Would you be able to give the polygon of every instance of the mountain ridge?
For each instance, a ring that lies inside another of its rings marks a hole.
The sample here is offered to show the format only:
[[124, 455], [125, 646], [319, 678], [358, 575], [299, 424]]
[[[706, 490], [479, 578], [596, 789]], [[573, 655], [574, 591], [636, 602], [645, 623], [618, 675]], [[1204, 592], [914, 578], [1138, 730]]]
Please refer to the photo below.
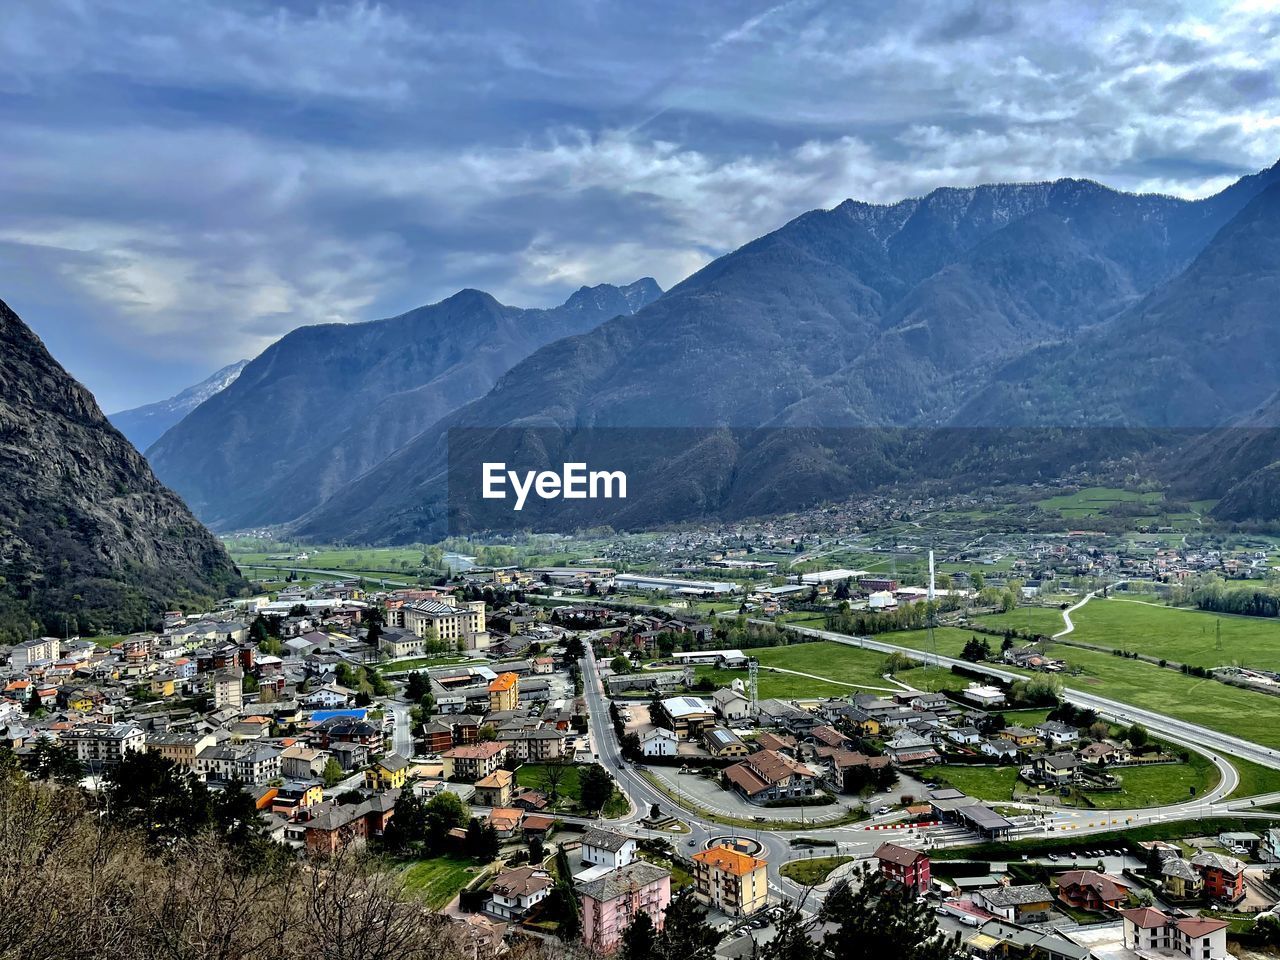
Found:
[[144, 451], [170, 428], [207, 399], [230, 386], [248, 364], [249, 359], [243, 359], [223, 367], [202, 381], [166, 399], [109, 414], [107, 419], [122, 432], [139, 451]]
[[578, 289], [560, 307], [528, 310], [504, 305], [485, 292], [467, 288], [441, 301], [388, 318], [352, 324], [324, 324], [298, 328], [263, 351], [228, 389], [208, 399], [146, 451], [158, 475], [188, 500], [195, 512], [216, 529], [237, 529], [290, 521], [375, 465], [458, 405], [481, 395], [515, 363], [546, 342], [586, 329], [662, 294], [655, 281], [646, 277], [622, 287], [605, 284]]
[[[590, 427], [835, 428], [927, 427], [951, 424], [988, 382], [1039, 351], [1114, 323], [1191, 266], [1224, 227], [1280, 178], [1279, 164], [1202, 200], [1128, 194], [1078, 179], [936, 191], [921, 199], [877, 206], [850, 202], [808, 213], [718, 259], [633, 316], [616, 318], [588, 333], [544, 346], [507, 372], [484, 397], [452, 413], [300, 520], [292, 529], [302, 538], [371, 541], [423, 538], [443, 521], [449, 429], [550, 426], [567, 435]], [[841, 495], [838, 482], [852, 467], [838, 456], [822, 457], [832, 482], [807, 484], [814, 498]], [[993, 406], [975, 425], [997, 426], [1007, 422]], [[731, 442], [719, 448], [724, 457], [742, 458], [744, 448]], [[759, 493], [755, 499], [779, 504], [787, 498]], [[708, 499], [709, 516], [724, 507]], [[973, 329], [958, 329], [958, 316]]]
[[11, 639], [25, 639], [31, 629], [60, 634], [70, 625], [84, 631], [152, 628], [160, 611], [170, 604], [211, 602], [245, 586], [221, 544], [196, 521], [179, 498], [160, 484], [144, 458], [103, 415], [91, 393], [60, 367], [41, 341], [7, 304], [0, 300], [0, 468], [8, 479], [0, 488], [0, 632]]

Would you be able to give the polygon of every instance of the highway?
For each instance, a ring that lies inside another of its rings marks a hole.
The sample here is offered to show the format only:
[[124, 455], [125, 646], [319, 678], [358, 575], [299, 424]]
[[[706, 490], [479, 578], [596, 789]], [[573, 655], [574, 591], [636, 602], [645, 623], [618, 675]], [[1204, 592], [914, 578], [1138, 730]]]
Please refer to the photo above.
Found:
[[[629, 815], [602, 825], [625, 827], [629, 832], [666, 839], [688, 856], [715, 838], [744, 837], [760, 842], [768, 867], [771, 892], [798, 901], [807, 890], [781, 875], [781, 864], [808, 856], [845, 855], [868, 858], [881, 843], [889, 840], [913, 847], [960, 846], [976, 842], [977, 838], [952, 825], [918, 829], [892, 826], [893, 815], [841, 826], [812, 825], [801, 831], [772, 830], [764, 822], [757, 828], [724, 826], [707, 819], [702, 812], [672, 798], [641, 776], [635, 767], [623, 759], [609, 716], [609, 703], [591, 647], [582, 662], [592, 750], [631, 802]], [[1072, 702], [1095, 709], [1099, 715], [1115, 722], [1140, 722], [1161, 738], [1207, 755], [1221, 772], [1221, 783], [1202, 796], [1173, 805], [1128, 811], [1064, 810], [1009, 803], [1001, 806], [1024, 807], [1027, 815], [1016, 818], [1012, 839], [1069, 835], [1080, 836], [1084, 846], [1089, 835], [1152, 824], [1225, 816], [1274, 821], [1276, 815], [1253, 808], [1280, 801], [1280, 794], [1232, 800], [1225, 799], [1238, 785], [1238, 775], [1218, 749], [1280, 770], [1280, 759], [1274, 751], [1235, 737], [1070, 688], [1064, 694]], [[851, 646], [887, 653], [897, 652], [943, 666], [961, 665], [974, 670], [974, 664], [866, 638], [857, 638], [813, 628], [787, 626], [798, 633]], [[691, 833], [678, 835], [646, 829], [639, 823], [653, 804], [684, 821]], [[801, 836], [836, 843], [837, 847], [796, 848], [790, 842]], [[996, 667], [976, 666], [990, 676], [1010, 681], [1025, 677]], [[821, 892], [809, 891], [812, 906], [821, 900]]]

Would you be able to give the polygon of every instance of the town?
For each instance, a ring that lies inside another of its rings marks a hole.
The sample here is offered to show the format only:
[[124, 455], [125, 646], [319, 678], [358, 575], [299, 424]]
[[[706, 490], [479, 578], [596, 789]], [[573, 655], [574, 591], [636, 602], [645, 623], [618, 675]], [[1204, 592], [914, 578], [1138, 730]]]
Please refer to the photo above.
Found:
[[[109, 794], [121, 810], [155, 801], [151, 793], [185, 783], [251, 805], [260, 840], [308, 860], [368, 849], [432, 910], [454, 922], [477, 956], [495, 956], [516, 938], [572, 941], [597, 954], [625, 950], [639, 922], [661, 931], [670, 910], [697, 916], [723, 958], [759, 954], [790, 924], [817, 938], [840, 930], [834, 907], [858, 890], [898, 890], [922, 928], [956, 956], [1218, 960], [1275, 942], [1280, 931], [1280, 754], [1266, 715], [1280, 667], [1280, 636], [1270, 624], [1174, 606], [1213, 583], [1215, 597], [1269, 578], [1268, 551], [1250, 546], [1192, 549], [1167, 536], [1141, 551], [1099, 550], [1091, 535], [1013, 537], [940, 555], [901, 509], [875, 504], [852, 538], [746, 530], [621, 538], [600, 554], [545, 564], [460, 562], [452, 573], [397, 587], [392, 574], [323, 572], [321, 556], [278, 552], [256, 558], [265, 592], [199, 615], [170, 610], [155, 632], [115, 637], [35, 637], [8, 650], [0, 710], [0, 746], [24, 774]], [[1124, 644], [1143, 624], [1132, 617], [1181, 618], [1203, 641]], [[1217, 723], [1196, 697], [1262, 711], [1259, 725]], [[1268, 630], [1243, 659], [1237, 630]], [[1131, 683], [1168, 684], [1171, 695], [1147, 699]]]

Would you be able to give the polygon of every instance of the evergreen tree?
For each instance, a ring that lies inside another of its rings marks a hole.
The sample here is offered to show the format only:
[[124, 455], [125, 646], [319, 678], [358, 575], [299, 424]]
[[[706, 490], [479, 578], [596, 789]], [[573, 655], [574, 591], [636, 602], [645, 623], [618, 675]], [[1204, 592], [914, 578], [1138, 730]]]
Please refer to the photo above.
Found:
[[648, 913], [642, 910], [636, 914], [622, 933], [618, 953], [619, 960], [652, 960], [657, 942], [657, 934], [652, 920]]
[[843, 960], [881, 960], [887, 956], [898, 960], [949, 960], [956, 951], [956, 943], [940, 932], [935, 918], [927, 906], [916, 903], [908, 890], [885, 879], [879, 872], [863, 867], [855, 876], [842, 882], [828, 895], [820, 915], [824, 921], [838, 923], [839, 927], [827, 934], [824, 940], [825, 953]]
[[194, 836], [209, 826], [212, 818], [212, 806], [208, 789], [190, 773], [157, 753], [145, 751], [126, 752], [121, 760], [104, 778], [107, 809], [113, 821], [138, 828], [153, 842], [163, 844]]
[[721, 936], [708, 924], [707, 911], [695, 898], [689, 890], [685, 889], [673, 897], [666, 911], [664, 925], [658, 944], [658, 955], [666, 960], [712, 960]]

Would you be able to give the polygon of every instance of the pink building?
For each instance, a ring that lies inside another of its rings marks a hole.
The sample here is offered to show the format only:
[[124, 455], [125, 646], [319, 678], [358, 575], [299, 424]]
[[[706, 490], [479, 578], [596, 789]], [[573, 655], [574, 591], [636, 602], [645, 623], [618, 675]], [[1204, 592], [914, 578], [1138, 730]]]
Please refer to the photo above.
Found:
[[669, 872], [659, 866], [642, 861], [635, 861], [578, 885], [582, 909], [582, 933], [584, 945], [604, 954], [617, 948], [622, 933], [640, 911], [649, 914], [656, 928], [661, 929], [671, 897]]

